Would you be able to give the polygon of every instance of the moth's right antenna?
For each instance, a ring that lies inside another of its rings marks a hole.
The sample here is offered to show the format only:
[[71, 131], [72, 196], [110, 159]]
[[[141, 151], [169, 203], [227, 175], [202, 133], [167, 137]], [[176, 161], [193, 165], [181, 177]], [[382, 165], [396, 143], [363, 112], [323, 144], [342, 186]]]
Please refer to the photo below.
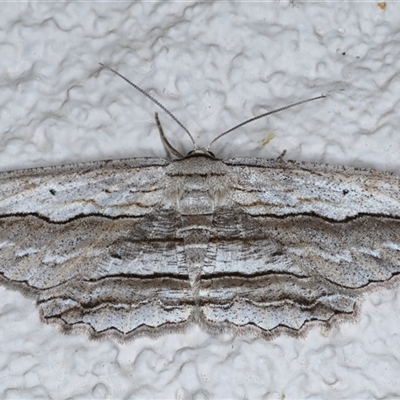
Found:
[[[152, 101], [171, 117], [178, 125], [180, 125], [189, 136], [192, 141], [194, 149], [198, 148], [197, 147], [193, 137], [189, 131], [171, 112], [157, 100], [138, 86], [112, 68], [108, 66], [101, 63], [99, 63], [101, 66], [111, 71], [117, 75], [128, 83], [141, 93], [151, 100]], [[164, 135], [163, 139], [164, 143], [170, 143], [166, 140]], [[172, 152], [173, 147], [171, 145], [167, 146]], [[158, 122], [158, 128], [159, 126], [159, 120]], [[174, 152], [172, 153], [176, 155]]]

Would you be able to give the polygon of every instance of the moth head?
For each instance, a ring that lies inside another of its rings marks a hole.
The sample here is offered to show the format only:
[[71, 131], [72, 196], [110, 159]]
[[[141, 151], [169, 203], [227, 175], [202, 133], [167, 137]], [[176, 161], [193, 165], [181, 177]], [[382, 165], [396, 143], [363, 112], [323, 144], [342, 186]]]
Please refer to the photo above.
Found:
[[185, 158], [191, 157], [202, 156], [208, 157], [214, 159], [216, 158], [214, 154], [210, 151], [206, 149], [196, 149], [188, 152]]

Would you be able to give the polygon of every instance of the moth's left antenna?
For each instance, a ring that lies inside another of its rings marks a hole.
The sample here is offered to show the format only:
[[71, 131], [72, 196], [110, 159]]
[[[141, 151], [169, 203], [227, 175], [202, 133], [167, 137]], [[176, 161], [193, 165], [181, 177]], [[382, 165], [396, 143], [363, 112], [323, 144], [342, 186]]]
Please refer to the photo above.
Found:
[[[137, 85], [132, 82], [128, 79], [112, 68], [99, 62], [99, 64], [103, 67], [111, 71], [117, 75], [128, 83], [141, 93], [151, 100], [172, 118], [177, 124], [183, 128], [183, 129], [189, 136], [192, 141], [195, 150], [197, 146], [192, 135], [189, 131], [170, 111], [157, 100]], [[160, 133], [162, 139], [163, 139], [164, 143], [168, 143], [167, 147], [171, 150], [174, 155], [179, 154], [169, 143], [166, 139], [164, 135]], [[159, 121], [157, 123], [158, 127], [160, 126]], [[174, 150], [172, 151], [171, 148]]]
[[326, 95], [320, 95], [320, 96], [300, 101], [280, 108], [267, 112], [249, 119], [237, 125], [222, 133], [214, 139], [213, 139], [209, 145], [206, 149], [207, 150], [218, 140], [227, 134], [247, 124], [259, 119], [279, 112], [305, 103], [320, 99], [327, 97]]

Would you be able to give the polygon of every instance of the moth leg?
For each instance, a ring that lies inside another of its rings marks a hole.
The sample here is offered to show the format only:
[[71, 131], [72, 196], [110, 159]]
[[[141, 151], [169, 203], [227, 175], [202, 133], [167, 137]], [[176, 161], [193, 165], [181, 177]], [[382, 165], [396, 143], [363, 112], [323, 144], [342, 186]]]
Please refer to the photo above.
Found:
[[160, 122], [158, 117], [158, 113], [156, 111], [155, 116], [156, 123], [160, 134], [160, 136], [161, 138], [166, 147], [167, 147], [172, 154], [179, 158], [183, 158], [185, 157], [174, 148], [172, 146], [169, 142], [165, 136]]
[[281, 154], [277, 157], [277, 161], [283, 161], [283, 159], [285, 156], [287, 152], [287, 151], [288, 150], [284, 149]]

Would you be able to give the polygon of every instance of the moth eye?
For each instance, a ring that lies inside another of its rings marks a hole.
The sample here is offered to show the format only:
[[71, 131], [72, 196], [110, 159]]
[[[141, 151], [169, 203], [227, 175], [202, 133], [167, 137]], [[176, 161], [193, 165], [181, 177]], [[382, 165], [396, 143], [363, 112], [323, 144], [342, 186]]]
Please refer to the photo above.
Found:
[[215, 154], [210, 151], [202, 150], [193, 150], [189, 152], [188, 152], [186, 156], [186, 157], [190, 156], [194, 154], [196, 154], [200, 156], [209, 156], [213, 158], [215, 158]]

